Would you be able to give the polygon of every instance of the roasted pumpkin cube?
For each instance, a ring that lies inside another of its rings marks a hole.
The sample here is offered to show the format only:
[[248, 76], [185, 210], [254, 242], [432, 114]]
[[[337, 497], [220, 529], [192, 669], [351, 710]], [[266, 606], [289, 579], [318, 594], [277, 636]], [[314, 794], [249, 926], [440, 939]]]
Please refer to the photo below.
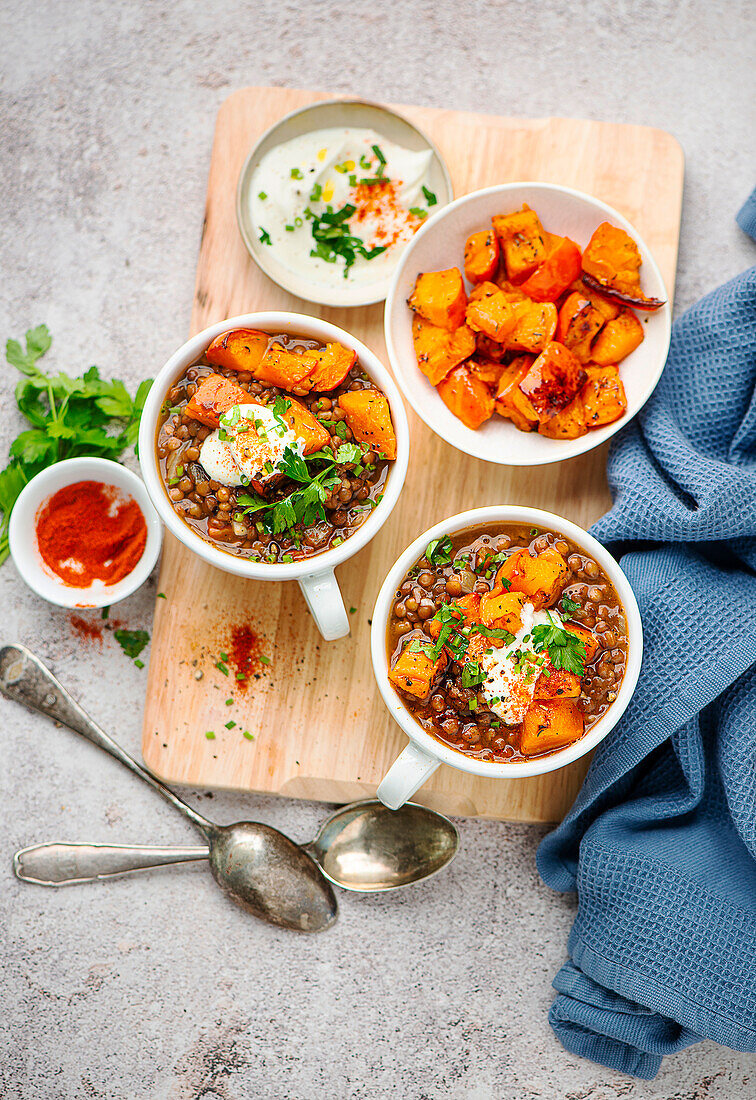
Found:
[[581, 297], [590, 301], [591, 305], [602, 314], [604, 321], [613, 319], [618, 314], [620, 307], [617, 303], [611, 301], [603, 295], [585, 285], [582, 279], [578, 279], [569, 287], [570, 292], [577, 292]]
[[530, 298], [538, 302], [555, 301], [563, 292], [581, 273], [581, 253], [577, 244], [568, 237], [559, 237], [548, 241], [548, 253], [546, 258], [521, 285], [522, 291]]
[[521, 210], [510, 214], [493, 216], [492, 222], [503, 252], [508, 280], [516, 284], [520, 283], [525, 279], [547, 258], [547, 251], [545, 234], [537, 214], [524, 203]]
[[504, 343], [517, 324], [518, 318], [513, 305], [504, 295], [501, 291], [497, 290], [494, 294], [482, 297], [468, 303], [466, 314], [466, 323], [475, 332], [481, 332], [495, 342]]
[[568, 575], [567, 563], [559, 552], [551, 546], [534, 557], [527, 549], [521, 549], [508, 556], [499, 569], [496, 576], [495, 587], [510, 591], [523, 593], [536, 610], [552, 606], [556, 603], [561, 593]]
[[416, 314], [413, 318], [413, 340], [419, 368], [433, 385], [437, 385], [450, 371], [472, 355], [476, 349], [476, 339], [471, 329], [464, 325], [451, 332], [447, 329], [434, 325]]
[[356, 363], [357, 357], [356, 351], [336, 342], [329, 342], [322, 347], [309, 353], [315, 357], [317, 364], [307, 380], [307, 384], [311, 390], [326, 392], [334, 389], [342, 383]]
[[587, 286], [624, 305], [646, 310], [656, 310], [665, 303], [661, 300], [645, 296], [640, 285], [640, 270], [642, 259], [636, 242], [622, 229], [604, 221], [595, 230], [584, 252], [582, 261], [583, 279]]
[[204, 378], [187, 404], [185, 410], [186, 415], [211, 428], [219, 428], [221, 415], [236, 405], [255, 403], [249, 393], [237, 384], [218, 374], [211, 374]]
[[494, 409], [494, 401], [489, 388], [463, 364], [450, 372], [437, 386], [438, 393], [451, 412], [461, 420], [469, 429], [476, 430], [486, 420], [492, 416]]
[[581, 691], [581, 678], [576, 674], [563, 669], [554, 669], [548, 662], [537, 681], [535, 686], [534, 701], [567, 698], [579, 698]]
[[499, 261], [499, 240], [495, 232], [491, 229], [478, 232], [471, 235], [467, 240], [464, 251], [464, 268], [466, 278], [472, 283], [481, 283], [491, 278], [497, 270]]
[[494, 282], [510, 301], [523, 301], [527, 299], [527, 296], [521, 288], [508, 280], [505, 273], [499, 272], [494, 278]]
[[507, 349], [505, 344], [498, 343], [481, 333], [474, 333], [476, 355], [481, 359], [499, 361], [503, 361], [506, 357]]
[[356, 440], [369, 444], [373, 449], [383, 454], [387, 459], [394, 460], [397, 456], [397, 443], [388, 400], [383, 394], [371, 388], [345, 392], [339, 396], [338, 403], [345, 415], [346, 423]]
[[614, 422], [623, 416], [627, 408], [627, 401], [623, 384], [616, 366], [595, 367], [589, 364], [586, 369], [587, 379], [581, 392], [587, 429], [595, 428]]
[[549, 438], [566, 440], [579, 438], [585, 434], [588, 429], [585, 410], [581, 394], [579, 393], [570, 404], [539, 422], [538, 428], [539, 434]]
[[597, 364], [603, 366], [619, 363], [636, 349], [642, 342], [644, 338], [643, 326], [632, 310], [622, 309], [614, 319], [606, 323], [594, 341], [591, 350], [591, 359]]
[[471, 372], [494, 391], [497, 389], [502, 375], [506, 368], [502, 362], [494, 360], [489, 360], [475, 356], [469, 360], [467, 364]]
[[594, 658], [598, 649], [598, 642], [595, 634], [581, 625], [571, 621], [566, 621], [563, 628], [568, 632], [578, 637], [583, 643], [586, 653], [586, 664], [590, 663]]
[[483, 281], [472, 288], [468, 298], [468, 306], [472, 302], [498, 294], [500, 290], [496, 283], [489, 281]]
[[432, 324], [448, 330], [454, 330], [464, 323], [467, 300], [462, 275], [458, 267], [436, 272], [425, 273], [418, 275], [413, 292], [408, 300], [408, 306]]
[[521, 727], [519, 749], [523, 756], [535, 756], [567, 746], [582, 737], [584, 730], [584, 713], [578, 703], [571, 699], [563, 699], [556, 701], [543, 701], [532, 704], [526, 714]]
[[554, 303], [538, 303], [525, 299], [512, 304], [518, 321], [506, 340], [507, 350], [538, 354], [554, 339], [558, 317]]
[[559, 311], [556, 340], [567, 347], [580, 362], [585, 363], [591, 359], [591, 343], [606, 321], [603, 314], [595, 307], [587, 296], [578, 292], [572, 292], [566, 298]]
[[288, 391], [297, 390], [307, 391], [310, 387], [308, 380], [318, 365], [318, 360], [314, 353], [306, 352], [298, 354], [285, 348], [277, 342], [272, 342], [252, 373], [257, 380]]
[[513, 360], [502, 372], [496, 393], [495, 410], [502, 416], [511, 420], [520, 431], [534, 431], [538, 424], [538, 414], [529, 400], [519, 389], [519, 382], [528, 372], [534, 360], [528, 356], [520, 356]]
[[388, 675], [391, 682], [400, 690], [420, 700], [427, 700], [447, 664], [447, 657], [444, 650], [435, 660], [426, 648], [412, 649], [411, 641], [403, 650], [390, 669]]
[[212, 341], [205, 353], [208, 362], [225, 368], [242, 372], [248, 372], [256, 376], [256, 371], [271, 340], [270, 335], [260, 330], [240, 328], [227, 331]]
[[315, 417], [306, 406], [288, 396], [285, 400], [286, 406], [280, 414], [282, 418], [297, 435], [305, 441], [304, 454], [309, 455], [321, 450], [329, 445], [331, 438], [330, 433]]
[[[481, 596], [477, 593], [469, 593], [452, 601], [452, 605], [455, 610], [460, 628], [480, 621], [480, 612]], [[437, 640], [441, 633], [442, 623], [433, 618], [428, 624], [428, 632], [433, 639]]]
[[507, 630], [514, 635], [522, 628], [521, 612], [527, 600], [525, 595], [519, 592], [493, 589], [490, 593], [482, 596], [480, 604], [480, 621], [486, 626]]
[[539, 423], [547, 420], [570, 404], [578, 394], [586, 379], [586, 372], [569, 350], [560, 343], [551, 342], [532, 364], [518, 384], [522, 394], [528, 398], [538, 415]]

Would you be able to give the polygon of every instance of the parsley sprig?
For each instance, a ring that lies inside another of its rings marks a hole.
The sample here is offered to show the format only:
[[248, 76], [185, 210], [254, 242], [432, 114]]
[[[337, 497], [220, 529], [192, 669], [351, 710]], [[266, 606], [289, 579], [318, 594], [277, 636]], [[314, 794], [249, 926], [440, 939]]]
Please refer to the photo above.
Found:
[[41, 370], [37, 364], [50, 348], [53, 341], [45, 324], [26, 331], [24, 349], [19, 341], [10, 338], [6, 345], [6, 360], [24, 376], [16, 384], [15, 395], [18, 408], [31, 427], [21, 432], [10, 446], [10, 461], [0, 473], [0, 564], [8, 555], [8, 526], [12, 509], [25, 484], [42, 469], [68, 458], [87, 456], [103, 457], [115, 460], [129, 447], [136, 446], [142, 409], [151, 385], [151, 380], [142, 381], [133, 399], [121, 380], [101, 380], [97, 367], [92, 366], [81, 376], [73, 377], [65, 373], [49, 374]]
[[534, 626], [532, 633], [533, 648], [538, 653], [547, 652], [549, 660], [554, 669], [562, 669], [582, 677], [585, 671], [586, 655], [585, 645], [581, 638], [558, 624], [550, 615], [550, 623]]

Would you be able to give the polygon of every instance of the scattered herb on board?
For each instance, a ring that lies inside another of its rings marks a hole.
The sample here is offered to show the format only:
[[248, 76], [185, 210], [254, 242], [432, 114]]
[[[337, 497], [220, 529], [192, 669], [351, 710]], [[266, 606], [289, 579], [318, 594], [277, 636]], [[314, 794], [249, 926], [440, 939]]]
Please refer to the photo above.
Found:
[[127, 656], [134, 660], [136, 660], [148, 643], [150, 639], [148, 632], [141, 630], [118, 629], [114, 631], [114, 636]]
[[8, 464], [0, 473], [0, 564], [8, 555], [8, 527], [12, 508], [25, 485], [41, 470], [65, 459], [83, 456], [105, 457], [116, 461], [127, 448], [137, 444], [140, 417], [152, 380], [143, 380], [132, 399], [122, 380], [103, 381], [94, 365], [81, 375], [74, 377], [62, 372], [49, 374], [41, 370], [37, 364], [50, 348], [52, 339], [45, 324], [25, 332], [25, 350], [19, 341], [10, 338], [6, 344], [6, 360], [22, 374], [15, 390], [17, 407], [31, 426], [22, 432], [11, 444]]

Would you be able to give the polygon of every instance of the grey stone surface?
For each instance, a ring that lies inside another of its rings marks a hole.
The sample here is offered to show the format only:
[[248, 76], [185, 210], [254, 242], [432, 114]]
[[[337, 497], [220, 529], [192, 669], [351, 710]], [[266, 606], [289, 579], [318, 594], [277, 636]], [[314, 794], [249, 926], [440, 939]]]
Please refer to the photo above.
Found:
[[[227, 904], [205, 871], [185, 869], [57, 893], [20, 885], [10, 874], [11, 851], [44, 839], [192, 843], [195, 834], [173, 811], [104, 756], [67, 733], [2, 703], [2, 737], [0, 1095], [5, 1099], [241, 1100], [248, 1097], [515, 1098], [725, 1100], [756, 1095], [754, 1058], [705, 1043], [667, 1061], [654, 1083], [638, 1082], [567, 1055], [546, 1025], [551, 978], [562, 961], [575, 902], [547, 891], [536, 875], [533, 856], [544, 828], [462, 821], [463, 851], [448, 874], [413, 891], [379, 900], [342, 895], [339, 926], [324, 936], [305, 940], [258, 924]], [[248, 83], [311, 86], [394, 100], [529, 116], [561, 114], [652, 124], [672, 131], [685, 147], [687, 171], [677, 296], [678, 310], [754, 261], [754, 249], [732, 220], [753, 181], [753, 27], [746, 2], [492, 3], [411, 0], [189, 3], [4, 0], [0, 5], [0, 334], [3, 340], [44, 319], [56, 338], [49, 362], [71, 370], [93, 363], [132, 382], [155, 370], [186, 336], [215, 112], [229, 92]], [[145, 678], [107, 638], [102, 646], [77, 640], [68, 615], [33, 598], [8, 563], [0, 571], [3, 638], [25, 641], [51, 662], [75, 695], [134, 752], [138, 751]], [[256, 815], [301, 839], [311, 835], [324, 807], [291, 801], [198, 792], [188, 798], [221, 821]], [[155, 582], [118, 609], [131, 626], [150, 626]], [[0, 421], [1, 454], [20, 427], [11, 411]], [[6, 410], [14, 380], [8, 368], [0, 377]]]

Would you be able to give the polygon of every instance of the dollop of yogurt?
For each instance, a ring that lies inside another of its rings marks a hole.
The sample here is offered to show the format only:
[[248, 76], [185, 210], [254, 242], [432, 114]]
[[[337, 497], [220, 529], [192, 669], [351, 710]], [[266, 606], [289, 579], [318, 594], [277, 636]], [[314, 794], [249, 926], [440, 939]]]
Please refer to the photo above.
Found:
[[390, 275], [401, 251], [438, 200], [428, 188], [431, 150], [413, 151], [391, 141], [371, 129], [327, 128], [303, 134], [270, 149], [255, 168], [250, 184], [249, 210], [261, 243], [274, 249], [279, 263], [330, 288], [343, 286], [346, 266], [343, 255], [330, 253], [313, 235], [314, 222], [329, 212], [342, 217], [339, 222], [369, 250], [382, 250], [370, 258], [358, 253], [346, 272], [350, 283], [372, 284]]
[[480, 687], [490, 708], [507, 726], [521, 723], [533, 700], [536, 686], [546, 655], [535, 651], [532, 639], [533, 627], [540, 625], [564, 626], [562, 618], [556, 610], [536, 611], [532, 603], [525, 603], [521, 613], [522, 626], [511, 642], [500, 648], [492, 648], [485, 638], [481, 643], [489, 646], [474, 657], [487, 677]]
[[289, 449], [302, 456], [304, 449], [304, 440], [297, 436], [280, 417], [267, 407], [251, 403], [232, 407], [220, 417], [220, 427], [205, 438], [200, 451], [200, 463], [210, 478], [230, 487], [255, 483], [263, 487], [278, 475], [285, 450]]

